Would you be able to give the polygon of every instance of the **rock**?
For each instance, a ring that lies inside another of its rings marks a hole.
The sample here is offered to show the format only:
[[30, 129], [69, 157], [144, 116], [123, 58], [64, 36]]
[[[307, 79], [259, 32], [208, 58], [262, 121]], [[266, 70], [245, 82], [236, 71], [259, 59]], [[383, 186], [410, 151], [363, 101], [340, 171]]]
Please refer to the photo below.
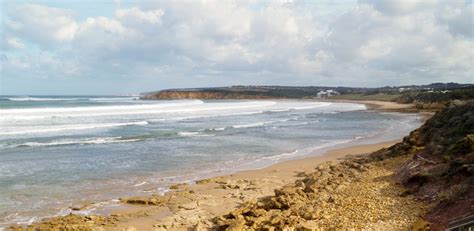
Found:
[[186, 185], [185, 183], [177, 183], [179, 184], [174, 184], [169, 187], [170, 189], [175, 190], [176, 190]]
[[206, 226], [202, 224], [204, 223], [199, 222], [193, 227], [193, 231], [203, 231], [208, 230], [204, 227]]
[[166, 218], [162, 220], [161, 220], [159, 224], [156, 224], [157, 227], [161, 227], [166, 229], [167, 230], [168, 230], [174, 227], [174, 224], [176, 221], [174, 217], [168, 217]]
[[301, 180], [297, 180], [295, 183], [296, 186], [298, 187], [305, 188], [306, 187], [304, 182]]
[[202, 180], [198, 180], [197, 179], [196, 184], [206, 184], [212, 182], [212, 179], [204, 179]]
[[[298, 179], [293, 183], [274, 190], [275, 196], [263, 198], [252, 204], [246, 204], [221, 218], [217, 223], [217, 231], [229, 227], [235, 230], [325, 230], [329, 229], [340, 230], [352, 228], [374, 230], [380, 230], [387, 226], [397, 230], [405, 230], [409, 228], [410, 221], [406, 216], [417, 217], [423, 214], [423, 209], [413, 209], [412, 204], [420, 203], [408, 198], [398, 197], [401, 191], [394, 182], [387, 182], [387, 176], [393, 175], [393, 164], [381, 165], [374, 165], [370, 167], [364, 167], [356, 162], [348, 161], [341, 164], [321, 164], [314, 173], [307, 173], [303, 179]], [[406, 205], [394, 209], [393, 204], [401, 204]], [[381, 225], [373, 222], [384, 221]], [[326, 169], [330, 169], [332, 173], [327, 173]], [[364, 173], [358, 169], [365, 169]]]
[[131, 198], [120, 198], [120, 201], [124, 203], [133, 204], [148, 204], [148, 200], [147, 198], [139, 197], [133, 197]]
[[421, 220], [417, 220], [412, 226], [412, 229], [410, 230], [415, 231], [420, 231], [429, 230], [430, 224], [430, 223], [424, 220], [420, 219]]
[[159, 203], [158, 199], [154, 198], [153, 198], [149, 200], [149, 204], [156, 205]]
[[245, 226], [245, 220], [243, 218], [239, 218], [230, 222], [228, 227], [227, 227], [226, 231], [241, 231], [246, 229]]
[[360, 173], [358, 171], [354, 169], [350, 169], [349, 171], [352, 176], [356, 176]]
[[167, 231], [167, 229], [163, 227], [156, 227], [151, 230], [153, 231]]
[[178, 208], [181, 208], [187, 210], [192, 210], [197, 208], [198, 206], [196, 202], [190, 202], [192, 203], [183, 204], [178, 206]]
[[323, 171], [327, 170], [327, 166], [324, 164], [320, 164], [322, 165], [319, 165], [316, 169], [320, 171], [321, 172], [325, 172]]
[[284, 186], [284, 187], [280, 189], [276, 189], [274, 190], [275, 196], [288, 195], [294, 195], [298, 194], [298, 191], [296, 187], [290, 186]]
[[275, 229], [275, 227], [269, 225], [265, 225], [262, 227], [262, 231], [274, 231]]
[[308, 221], [304, 222], [299, 226], [297, 230], [300, 231], [300, 230], [303, 231], [311, 231], [318, 230], [319, 227], [313, 222], [311, 221]]
[[96, 227], [92, 228], [92, 231], [105, 231], [106, 229], [102, 227]]

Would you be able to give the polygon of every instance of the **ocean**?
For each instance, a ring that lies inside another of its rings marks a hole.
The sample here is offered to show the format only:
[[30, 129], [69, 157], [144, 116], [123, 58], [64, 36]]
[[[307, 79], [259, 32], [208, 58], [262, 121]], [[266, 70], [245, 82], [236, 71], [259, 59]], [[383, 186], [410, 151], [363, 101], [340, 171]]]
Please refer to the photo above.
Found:
[[70, 206], [90, 202], [100, 202], [84, 213], [98, 213], [110, 211], [119, 206], [117, 198], [121, 197], [166, 192], [170, 183], [189, 182], [207, 177], [226, 174], [242, 170], [261, 168], [285, 160], [323, 153], [327, 149], [357, 144], [377, 143], [401, 138], [421, 124], [421, 118], [415, 114], [385, 113], [369, 110], [363, 104], [322, 102], [311, 100], [197, 100], [142, 101], [133, 96], [0, 96], [0, 227], [13, 223], [26, 224], [39, 220], [44, 217], [67, 214], [71, 212]]

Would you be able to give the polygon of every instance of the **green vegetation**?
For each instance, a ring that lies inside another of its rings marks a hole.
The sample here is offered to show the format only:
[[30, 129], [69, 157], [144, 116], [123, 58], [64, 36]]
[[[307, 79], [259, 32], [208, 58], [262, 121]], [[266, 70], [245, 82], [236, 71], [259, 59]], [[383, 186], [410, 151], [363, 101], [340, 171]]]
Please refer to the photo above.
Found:
[[308, 89], [302, 88], [277, 88], [271, 89], [273, 88], [251, 89], [243, 89], [241, 90], [229, 88], [230, 89], [221, 89], [217, 88], [213, 89], [209, 89], [203, 90], [210, 93], [237, 94], [259, 96], [265, 96], [275, 98], [296, 98], [313, 97], [317, 91], [313, 89], [309, 88]]
[[[376, 152], [372, 156], [377, 159], [382, 159], [404, 155], [413, 155], [412, 159], [399, 170], [397, 177], [407, 189], [407, 194], [411, 194], [422, 200], [435, 203], [425, 216], [425, 219], [444, 229], [449, 222], [455, 219], [472, 214], [472, 209], [474, 205], [474, 101], [467, 100], [456, 105], [452, 104], [443, 108], [418, 129], [412, 132], [399, 143], [387, 149]], [[429, 100], [441, 100], [452, 98], [441, 98], [429, 98]]]
[[402, 95], [396, 94], [376, 93], [378, 94], [344, 94], [330, 97], [330, 99], [350, 100], [367, 100], [386, 101], [393, 101]]
[[367, 100], [388, 101], [392, 101], [405, 104], [410, 103], [414, 103], [419, 109], [442, 108], [455, 100], [462, 101], [474, 100], [474, 87], [470, 86], [456, 89], [446, 90], [440, 90], [442, 89], [428, 91], [425, 89], [417, 89], [411, 90], [401, 93], [391, 88], [384, 88], [368, 89], [361, 93], [351, 93], [330, 97], [332, 99], [355, 100]]
[[414, 91], [405, 93], [400, 96], [397, 100], [397, 102], [402, 103], [422, 103], [447, 102], [453, 100], [470, 100], [474, 99], [474, 87], [469, 87], [467, 88], [455, 89], [450, 91], [446, 91], [424, 92]]
[[205, 99], [220, 98], [228, 99], [237, 98], [289, 98], [293, 99], [310, 98], [316, 98], [319, 92], [331, 90], [337, 95], [330, 96], [330, 99], [353, 100], [366, 100], [391, 101], [401, 103], [415, 103], [419, 109], [438, 109], [444, 107], [447, 102], [454, 100], [469, 100], [474, 99], [474, 85], [470, 84], [444, 83], [434, 83], [427, 85], [418, 85], [391, 87], [390, 86], [375, 88], [341, 87], [313, 86], [244, 86], [242, 85], [227, 87], [193, 88], [175, 89], [170, 89], [156, 92], [142, 93], [142, 99], [165, 99], [170, 97], [183, 98], [197, 98], [201, 97]]
[[375, 157], [381, 159], [389, 157], [403, 155], [411, 153], [416, 155], [423, 156], [424, 160], [431, 163], [442, 162], [451, 162], [455, 161], [464, 163], [471, 158], [466, 158], [470, 155], [474, 155], [474, 102], [466, 102], [461, 105], [446, 107], [437, 113], [422, 126], [416, 130], [411, 132], [409, 136], [405, 137], [402, 142], [395, 145], [388, 149], [375, 153]]
[[424, 145], [426, 150], [431, 152], [433, 155], [446, 154], [464, 155], [474, 151], [473, 146], [474, 148], [474, 103], [467, 103], [461, 106], [447, 107], [427, 121], [418, 131], [420, 135], [416, 143]]

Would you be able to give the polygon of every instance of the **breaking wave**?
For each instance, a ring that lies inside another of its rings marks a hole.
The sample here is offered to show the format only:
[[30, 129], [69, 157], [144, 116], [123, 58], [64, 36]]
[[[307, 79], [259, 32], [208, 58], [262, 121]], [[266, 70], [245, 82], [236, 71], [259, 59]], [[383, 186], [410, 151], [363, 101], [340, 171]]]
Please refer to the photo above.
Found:
[[6, 130], [0, 131], [0, 135], [16, 135], [20, 134], [39, 133], [43, 133], [58, 132], [65, 131], [80, 130], [93, 129], [108, 128], [124, 126], [133, 125], [146, 125], [149, 123], [146, 121], [139, 121], [137, 122], [115, 123], [104, 123], [82, 124], [77, 124], [49, 126], [39, 126], [29, 127], [21, 129], [17, 128]]

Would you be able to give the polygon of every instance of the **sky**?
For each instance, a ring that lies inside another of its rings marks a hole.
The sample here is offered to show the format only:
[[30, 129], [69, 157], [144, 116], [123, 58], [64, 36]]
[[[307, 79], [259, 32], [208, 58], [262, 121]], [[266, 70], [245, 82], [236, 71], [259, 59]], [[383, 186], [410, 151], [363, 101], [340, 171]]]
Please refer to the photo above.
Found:
[[474, 69], [473, 2], [464, 0], [456, 1], [413, 0], [305, 1], [250, 0], [246, 1], [209, 0], [147, 1], [103, 1], [83, 0], [61, 1], [57, 0], [27, 1], [0, 0], [0, 94], [12, 95], [95, 94], [112, 94], [137, 93], [169, 88], [244, 85], [293, 85], [377, 87], [442, 82], [474, 83]]

